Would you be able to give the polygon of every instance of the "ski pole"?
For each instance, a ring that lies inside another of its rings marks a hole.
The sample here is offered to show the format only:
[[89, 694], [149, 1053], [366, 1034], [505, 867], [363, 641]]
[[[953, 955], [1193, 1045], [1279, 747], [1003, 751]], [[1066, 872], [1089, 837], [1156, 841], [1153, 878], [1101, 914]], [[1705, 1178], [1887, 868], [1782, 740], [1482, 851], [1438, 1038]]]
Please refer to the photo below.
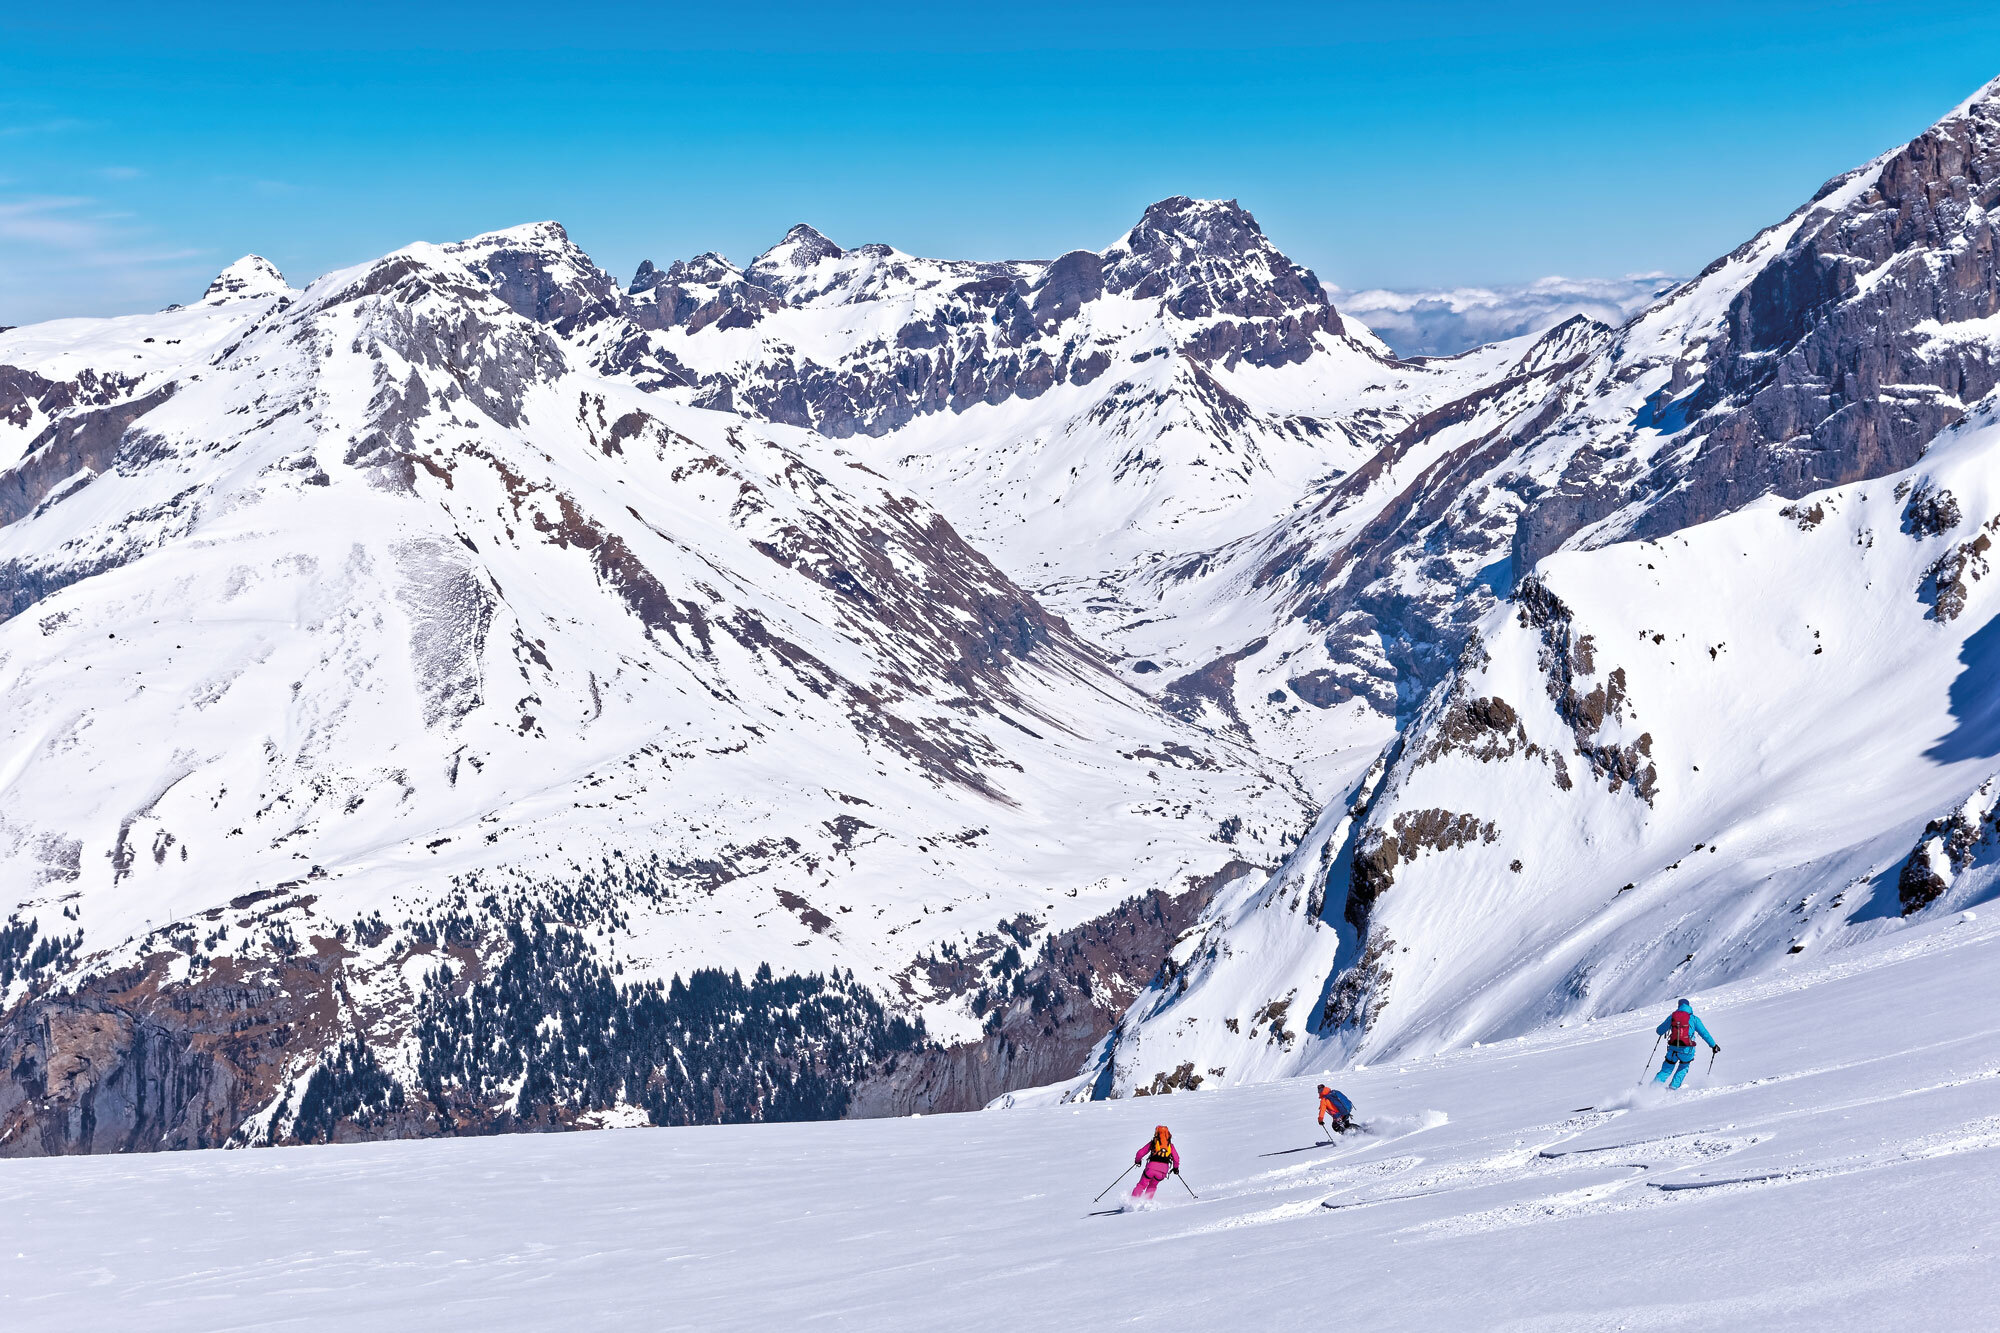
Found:
[[1720, 1052], [1718, 1047], [1711, 1047], [1711, 1060], [1708, 1068], [1708, 1072], [1711, 1076], [1716, 1056]]
[[1180, 1179], [1183, 1185], [1188, 1191], [1192, 1197], [1199, 1199], [1199, 1197], [1186, 1182], [1185, 1178], [1181, 1176], [1179, 1172], [1175, 1170], [1174, 1175], [1176, 1179]]
[[1652, 1052], [1647, 1058], [1645, 1066], [1642, 1070], [1642, 1079], [1646, 1071], [1650, 1070], [1653, 1057], [1657, 1052], [1658, 1047], [1661, 1037], [1656, 1035], [1656, 1042]]
[[1133, 1166], [1129, 1166], [1109, 1185], [1093, 1199], [1093, 1203], [1102, 1199], [1104, 1195], [1121, 1182], [1137, 1164], [1135, 1162]]

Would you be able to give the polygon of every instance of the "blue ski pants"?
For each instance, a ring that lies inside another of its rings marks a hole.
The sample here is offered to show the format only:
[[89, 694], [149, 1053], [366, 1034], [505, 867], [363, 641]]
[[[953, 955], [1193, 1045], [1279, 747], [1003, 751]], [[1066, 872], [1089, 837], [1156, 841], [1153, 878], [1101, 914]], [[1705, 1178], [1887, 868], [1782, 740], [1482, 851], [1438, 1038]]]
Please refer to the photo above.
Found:
[[1681, 1087], [1695, 1057], [1696, 1047], [1691, 1044], [1686, 1046], [1668, 1045], [1665, 1061], [1655, 1078], [1656, 1082], [1667, 1083], [1671, 1074], [1670, 1088], [1677, 1089]]

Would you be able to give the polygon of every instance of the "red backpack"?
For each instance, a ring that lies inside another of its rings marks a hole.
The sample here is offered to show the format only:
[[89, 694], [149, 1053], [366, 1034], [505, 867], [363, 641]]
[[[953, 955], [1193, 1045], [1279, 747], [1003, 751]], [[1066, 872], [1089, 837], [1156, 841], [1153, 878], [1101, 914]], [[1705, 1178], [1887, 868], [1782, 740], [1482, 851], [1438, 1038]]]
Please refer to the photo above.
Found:
[[1677, 1046], [1690, 1046], [1695, 1044], [1691, 1028], [1692, 1014], [1687, 1010], [1677, 1008], [1670, 1017], [1669, 1044]]

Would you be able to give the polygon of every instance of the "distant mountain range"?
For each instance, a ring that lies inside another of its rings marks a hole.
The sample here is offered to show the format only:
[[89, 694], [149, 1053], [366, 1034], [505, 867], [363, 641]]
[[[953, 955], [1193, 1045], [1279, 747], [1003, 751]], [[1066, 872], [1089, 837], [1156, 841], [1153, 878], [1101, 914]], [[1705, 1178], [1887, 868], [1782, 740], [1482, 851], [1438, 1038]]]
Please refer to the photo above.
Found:
[[613, 280], [549, 222], [403, 250], [298, 288], [248, 256], [185, 308], [0, 332], [0, 885], [0, 1153], [27, 1154], [973, 1108], [1000, 1097], [1156, 1094], [1491, 1038], [1745, 975], [1987, 894], [2000, 817], [1987, 647], [2000, 294], [1988, 213], [2000, 188], [2000, 86], [1990, 86], [1913, 142], [1853, 171], [1691, 281], [1362, 302], [1394, 341], [1516, 333], [1454, 356], [1399, 356], [1231, 201], [1163, 199], [1112, 245], [1043, 261], [975, 264], [837, 244], [803, 224], [744, 267], [710, 253]]

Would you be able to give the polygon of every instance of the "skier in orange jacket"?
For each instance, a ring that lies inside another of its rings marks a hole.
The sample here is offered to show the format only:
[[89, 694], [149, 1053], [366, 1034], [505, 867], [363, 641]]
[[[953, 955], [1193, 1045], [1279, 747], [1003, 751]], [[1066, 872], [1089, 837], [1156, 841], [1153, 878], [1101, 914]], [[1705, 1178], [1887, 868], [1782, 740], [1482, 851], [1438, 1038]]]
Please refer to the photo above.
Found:
[[1319, 1096], [1318, 1117], [1320, 1125], [1335, 1134], [1343, 1133], [1352, 1127], [1352, 1101], [1343, 1094], [1324, 1085], [1318, 1085]]

